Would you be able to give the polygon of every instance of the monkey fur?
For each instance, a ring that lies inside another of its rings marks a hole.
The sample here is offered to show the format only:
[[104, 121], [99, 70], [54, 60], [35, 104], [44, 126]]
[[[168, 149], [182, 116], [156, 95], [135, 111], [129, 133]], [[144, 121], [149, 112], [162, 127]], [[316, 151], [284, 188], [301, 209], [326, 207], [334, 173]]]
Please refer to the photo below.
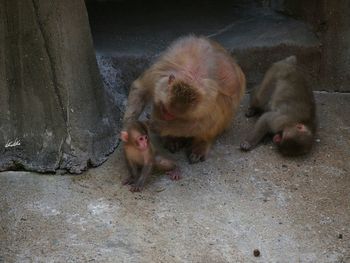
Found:
[[154, 169], [162, 171], [166, 171], [172, 180], [179, 180], [181, 176], [178, 168], [175, 162], [157, 154], [151, 142], [149, 135], [149, 129], [145, 123], [139, 121], [135, 121], [129, 123], [121, 133], [120, 137], [124, 143], [123, 147], [125, 156], [130, 174], [130, 176], [123, 183], [126, 184], [131, 185], [130, 191], [134, 192], [141, 191], [143, 188], [146, 180]]
[[260, 113], [262, 114], [255, 125], [253, 130], [248, 136], [246, 140], [242, 142], [240, 146], [242, 150], [247, 151], [253, 149], [263, 138], [266, 134], [270, 133], [274, 134], [273, 141], [277, 146], [278, 150], [284, 155], [294, 156], [308, 153], [312, 147], [316, 128], [315, 105], [313, 93], [304, 72], [297, 66], [297, 60], [295, 56], [291, 56], [283, 60], [277, 62], [272, 65], [265, 75], [261, 84], [252, 91], [250, 103], [246, 116], [250, 117]]
[[150, 121], [152, 129], [165, 139], [166, 147], [174, 151], [190, 142], [188, 156], [190, 163], [194, 163], [205, 160], [212, 144], [216, 137], [226, 129], [229, 125], [239, 107], [241, 99], [245, 91], [246, 83], [245, 76], [241, 69], [228, 52], [219, 44], [204, 37], [188, 36], [177, 40], [162, 54], [158, 60], [137, 79], [132, 83], [128, 99], [128, 103], [124, 118], [124, 125], [130, 121], [137, 120], [147, 102], [152, 102], [153, 110]]

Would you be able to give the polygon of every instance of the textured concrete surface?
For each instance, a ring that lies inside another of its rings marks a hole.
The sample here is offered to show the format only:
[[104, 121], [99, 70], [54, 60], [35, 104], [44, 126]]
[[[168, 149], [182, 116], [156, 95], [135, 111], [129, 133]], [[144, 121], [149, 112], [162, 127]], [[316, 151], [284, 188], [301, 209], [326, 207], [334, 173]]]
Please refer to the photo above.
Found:
[[[337, 94], [317, 93], [317, 102], [319, 117], [319, 130], [312, 153], [307, 157], [288, 159], [281, 157], [269, 143], [262, 145], [250, 153], [239, 152], [238, 144], [251, 128], [255, 121], [244, 118], [242, 110], [232, 126], [214, 145], [209, 158], [206, 162], [189, 166], [183, 153], [175, 154], [183, 171], [183, 179], [176, 183], [162, 175], [153, 176], [143, 192], [134, 194], [121, 184], [121, 178], [127, 174], [120, 147], [103, 166], [90, 170], [79, 176], [58, 176], [21, 172], [4, 172], [0, 174], [0, 262], [211, 262], [276, 262], [287, 263], [302, 262], [333, 263], [350, 262], [350, 94]], [[253, 255], [253, 249], [259, 249], [262, 255], [256, 259]], [[241, 108], [246, 108], [246, 99]]]

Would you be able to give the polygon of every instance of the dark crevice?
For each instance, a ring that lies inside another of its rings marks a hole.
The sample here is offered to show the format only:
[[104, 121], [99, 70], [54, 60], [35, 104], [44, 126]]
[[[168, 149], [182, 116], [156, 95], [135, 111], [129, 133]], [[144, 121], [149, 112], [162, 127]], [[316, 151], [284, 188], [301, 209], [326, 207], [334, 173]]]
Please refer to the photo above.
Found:
[[335, 94], [339, 94], [341, 95], [350, 94], [350, 91], [343, 91], [339, 90], [335, 89], [337, 90], [330, 90], [332, 91], [327, 90], [323, 90], [313, 91], [316, 92], [320, 93]]

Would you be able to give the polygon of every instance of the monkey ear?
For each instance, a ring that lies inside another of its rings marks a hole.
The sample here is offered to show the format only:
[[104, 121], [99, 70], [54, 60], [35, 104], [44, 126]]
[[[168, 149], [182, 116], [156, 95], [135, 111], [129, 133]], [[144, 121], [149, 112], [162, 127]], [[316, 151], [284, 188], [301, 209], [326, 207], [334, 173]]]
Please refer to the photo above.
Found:
[[169, 77], [168, 82], [169, 86], [171, 84], [175, 81], [175, 77], [172, 73]]
[[120, 137], [122, 141], [127, 142], [128, 142], [128, 132], [126, 131], [121, 131]]

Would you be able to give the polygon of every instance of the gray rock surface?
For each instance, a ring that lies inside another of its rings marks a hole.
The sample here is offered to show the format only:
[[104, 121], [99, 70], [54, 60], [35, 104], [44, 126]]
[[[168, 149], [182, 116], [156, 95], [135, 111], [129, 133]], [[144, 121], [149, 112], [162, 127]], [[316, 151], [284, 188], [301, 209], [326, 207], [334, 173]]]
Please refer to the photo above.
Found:
[[350, 19], [349, 15], [350, 11], [349, 1], [343, 0], [339, 1], [319, 0], [307, 0], [303, 1], [287, 0], [268, 0], [267, 6], [283, 14], [299, 18], [309, 22], [318, 36], [322, 44], [321, 61], [319, 76], [321, 80], [320, 83], [322, 89], [346, 92], [350, 91], [350, 75], [349, 71], [350, 63], [350, 53], [349, 49], [350, 41], [350, 34], [349, 29]]
[[[126, 1], [121, 3], [88, 3], [88, 7], [90, 23], [99, 60], [104, 64], [110, 64], [119, 69], [120, 74], [124, 78], [116, 81], [124, 86], [118, 88], [125, 89], [148, 65], [163, 50], [174, 40], [179, 37], [191, 33], [208, 36], [218, 41], [230, 51], [244, 70], [248, 80], [249, 88], [261, 80], [268, 67], [274, 62], [293, 54], [297, 55], [301, 65], [311, 74], [316, 85], [319, 77], [320, 66], [320, 41], [309, 25], [301, 21], [279, 14], [268, 8], [263, 7], [250, 1], [243, 3], [239, 1], [229, 1], [217, 3], [213, 1], [181, 1], [177, 2], [161, 1], [140, 2], [136, 6], [134, 1]], [[314, 85], [316, 90], [320, 90], [320, 86]]]
[[[0, 174], [0, 261], [7, 262], [203, 262], [235, 262], [239, 263], [256, 262], [272, 262], [331, 263], [350, 262], [350, 110], [350, 94], [337, 94], [317, 93], [316, 99], [319, 119], [319, 128], [314, 148], [309, 156], [287, 159], [280, 156], [271, 144], [264, 144], [249, 153], [241, 152], [238, 148], [241, 141], [253, 125], [255, 119], [246, 119], [242, 113], [247, 106], [247, 99], [243, 103], [242, 108], [231, 128], [217, 140], [206, 162], [193, 165], [188, 165], [184, 152], [175, 155], [183, 172], [183, 179], [175, 183], [164, 175], [153, 176], [143, 192], [134, 194], [121, 184], [121, 180], [127, 173], [120, 147], [103, 166], [89, 170], [80, 176], [53, 176], [22, 172], [4, 172]], [[262, 254], [258, 259], [253, 256], [253, 249], [259, 249]]]
[[113, 107], [113, 103], [107, 96], [103, 88], [97, 65], [92, 42], [86, 9], [83, 0], [66, 1], [32, 0], [6, 0], [0, 2], [0, 163], [0, 170], [15, 169], [23, 169], [44, 172], [54, 172], [58, 169], [63, 169], [73, 173], [78, 173], [90, 166], [96, 166], [105, 161], [108, 154], [114, 150], [118, 141], [117, 136], [117, 127], [120, 111]]

